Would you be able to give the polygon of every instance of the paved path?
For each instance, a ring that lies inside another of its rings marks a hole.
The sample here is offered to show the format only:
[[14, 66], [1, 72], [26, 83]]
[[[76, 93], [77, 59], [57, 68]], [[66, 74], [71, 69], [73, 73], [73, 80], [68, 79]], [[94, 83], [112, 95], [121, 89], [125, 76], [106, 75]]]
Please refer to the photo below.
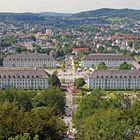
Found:
[[73, 97], [71, 92], [69, 88], [66, 90], [68, 90], [66, 94], [66, 107], [67, 105], [66, 112], [66, 117], [65, 115], [64, 120], [66, 124], [68, 127], [68, 131], [67, 135], [68, 133], [68, 138], [64, 138], [64, 140], [73, 140], [74, 139], [73, 132], [74, 129], [73, 128], [72, 119], [73, 113], [76, 109], [74, 108], [76, 108], [74, 104], [73, 103]]

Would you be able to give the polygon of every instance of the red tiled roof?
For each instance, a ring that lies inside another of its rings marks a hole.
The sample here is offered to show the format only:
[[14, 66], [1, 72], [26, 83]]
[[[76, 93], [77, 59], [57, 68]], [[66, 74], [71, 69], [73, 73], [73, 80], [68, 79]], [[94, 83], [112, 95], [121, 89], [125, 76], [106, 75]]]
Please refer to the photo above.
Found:
[[73, 48], [73, 51], [77, 52], [88, 51], [90, 49], [86, 48]]

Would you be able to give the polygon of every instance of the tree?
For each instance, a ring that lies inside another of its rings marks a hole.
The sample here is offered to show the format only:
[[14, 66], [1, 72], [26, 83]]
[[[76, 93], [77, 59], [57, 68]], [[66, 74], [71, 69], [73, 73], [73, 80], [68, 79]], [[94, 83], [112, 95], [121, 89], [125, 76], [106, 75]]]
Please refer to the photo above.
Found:
[[26, 133], [22, 135], [21, 134], [16, 136], [17, 137], [13, 137], [7, 139], [9, 140], [31, 140], [30, 135], [27, 133]]
[[119, 69], [122, 70], [131, 70], [132, 66], [126, 62], [124, 62], [124, 63], [120, 65]]
[[61, 140], [63, 136], [66, 131], [66, 127], [62, 119], [61, 119], [59, 114], [56, 114], [55, 109], [55, 107], [39, 107], [35, 108], [28, 112], [23, 112], [25, 111], [20, 110], [19, 111], [15, 104], [16, 103], [3, 102], [5, 103], [0, 103], [0, 120], [1, 118], [0, 125], [0, 139], [2, 140], [6, 140], [9, 138], [10, 140], [14, 139], [21, 140], [30, 140], [32, 139], [37, 140], [37, 135], [39, 139], [44, 140], [52, 139], [55, 140]]
[[107, 93], [106, 95], [104, 91], [97, 90], [93, 90], [90, 95], [84, 96], [80, 102], [78, 106], [78, 108], [74, 115], [73, 119], [74, 125], [77, 131], [76, 138], [78, 140], [101, 140], [99, 139], [108, 140], [113, 140], [111, 139], [118, 140], [131, 140], [140, 137], [140, 124], [139, 126], [140, 118], [140, 101], [136, 99], [132, 99], [132, 103], [131, 101], [129, 106], [125, 95], [121, 93], [114, 94], [114, 92], [112, 97], [112, 92], [109, 96]]
[[27, 50], [26, 49], [24, 46], [17, 45], [19, 46], [16, 46], [16, 52], [20, 53]]
[[104, 110], [106, 109], [102, 109], [100, 110], [99, 110], [94, 114], [93, 115], [88, 117], [85, 119], [83, 124], [81, 124], [82, 129], [80, 129], [80, 133], [78, 133], [76, 137], [79, 137], [80, 139], [81, 140], [100, 140], [104, 139], [105, 140], [113, 140], [111, 139], [118, 140], [130, 140], [133, 138], [132, 136], [127, 134], [129, 131], [129, 130], [131, 127], [127, 122], [127, 116], [124, 115], [124, 112], [118, 109], [110, 109]]
[[63, 113], [64, 113], [65, 110], [66, 100], [64, 93], [62, 92], [60, 88], [56, 87], [49, 87], [48, 89], [35, 96], [33, 99], [34, 107], [39, 107], [43, 106], [52, 107], [50, 106], [55, 107], [56, 111], [54, 112], [62, 114]]
[[66, 127], [61, 117], [65, 110], [66, 100], [64, 93], [62, 92], [60, 88], [56, 87], [51, 87], [46, 90], [42, 91], [38, 94], [37, 95], [38, 91], [30, 91], [18, 90], [14, 89], [0, 90], [0, 140], [14, 140], [12, 139], [19, 140], [47, 140], [51, 139], [56, 140], [61, 140], [63, 136], [66, 131]]
[[84, 84], [86, 84], [85, 80], [83, 79], [85, 78], [77, 78], [79, 79], [75, 79], [74, 84], [78, 89], [84, 86]]
[[49, 78], [49, 85], [52, 86], [56, 86], [60, 87], [61, 85], [60, 79], [59, 79], [55, 73], [53, 73]]
[[105, 50], [103, 46], [100, 46], [97, 50], [98, 53], [103, 53]]
[[99, 64], [97, 68], [99, 70], [106, 70], [107, 68], [106, 64], [103, 62]]

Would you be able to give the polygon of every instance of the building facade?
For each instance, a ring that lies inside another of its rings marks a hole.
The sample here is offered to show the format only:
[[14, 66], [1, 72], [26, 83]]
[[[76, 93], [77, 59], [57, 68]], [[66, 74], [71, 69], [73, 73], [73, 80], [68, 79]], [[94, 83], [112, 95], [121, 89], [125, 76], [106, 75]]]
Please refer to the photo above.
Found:
[[119, 67], [122, 63], [127, 62], [129, 64], [133, 64], [134, 60], [131, 56], [129, 56], [118, 54], [106, 54], [102, 53], [104, 54], [91, 54], [87, 56], [84, 57], [81, 61], [81, 66], [84, 67], [88, 67], [86, 68], [93, 67], [97, 67], [100, 63], [104, 62], [108, 68], [112, 68]]
[[140, 70], [102, 70], [104, 71], [95, 70], [89, 78], [88, 81], [89, 89], [94, 89], [98, 88], [103, 89], [140, 89]]
[[4, 58], [3, 62], [3, 66], [6, 67], [39, 67], [50, 68], [54, 68], [56, 66], [56, 62], [54, 58], [51, 56], [46, 54], [32, 53], [34, 54], [30, 53], [25, 54], [21, 53], [22, 54], [18, 54], [8, 55], [8, 56]]
[[13, 87], [19, 89], [47, 89], [49, 85], [48, 82], [49, 74], [43, 70], [26, 69], [13, 69], [1, 68], [0, 71], [0, 86], [1, 90], [3, 88], [9, 88]]

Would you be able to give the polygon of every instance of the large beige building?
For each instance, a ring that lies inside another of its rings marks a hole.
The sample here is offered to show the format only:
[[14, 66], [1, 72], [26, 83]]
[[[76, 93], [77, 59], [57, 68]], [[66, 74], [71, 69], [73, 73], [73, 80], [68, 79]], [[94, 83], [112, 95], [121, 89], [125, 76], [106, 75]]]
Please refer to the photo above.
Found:
[[22, 54], [18, 54], [8, 55], [8, 56], [4, 58], [3, 65], [5, 67], [38, 67], [53, 68], [56, 66], [56, 62], [54, 58], [51, 56], [46, 54], [34, 53], [30, 53], [24, 54], [26, 53], [20, 53]]
[[8, 68], [0, 68], [0, 86], [1, 90], [3, 88], [7, 88], [14, 87], [18, 89], [47, 89], [49, 85], [48, 86], [48, 82], [49, 74], [43, 70], [26, 69], [22, 69]]
[[91, 76], [90, 76], [88, 80], [88, 84], [90, 89], [94, 89], [98, 88], [103, 89], [140, 89], [140, 70], [105, 70], [101, 71], [97, 70], [93, 72]]
[[84, 57], [81, 61], [81, 66], [84, 67], [88, 67], [86, 68], [93, 67], [97, 67], [100, 63], [104, 62], [108, 68], [112, 68], [119, 67], [122, 63], [127, 62], [129, 64], [133, 64], [134, 60], [131, 56], [124, 55], [118, 54], [108, 54], [102, 53], [100, 54], [91, 54], [87, 56]]

